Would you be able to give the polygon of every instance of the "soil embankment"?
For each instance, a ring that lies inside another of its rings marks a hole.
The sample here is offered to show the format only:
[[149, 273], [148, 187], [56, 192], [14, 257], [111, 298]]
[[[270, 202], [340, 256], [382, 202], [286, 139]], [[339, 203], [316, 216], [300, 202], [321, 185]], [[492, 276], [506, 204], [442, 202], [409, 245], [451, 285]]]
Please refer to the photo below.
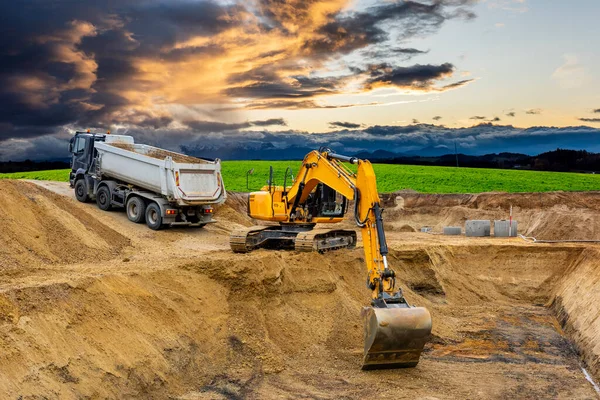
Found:
[[410, 228], [419, 231], [421, 226], [430, 226], [440, 233], [444, 226], [464, 226], [466, 219], [486, 219], [490, 220], [509, 219], [510, 207], [513, 206], [513, 218], [518, 221], [519, 232], [527, 236], [532, 236], [542, 240], [600, 240], [600, 192], [588, 192], [518, 193], [514, 194], [496, 193], [486, 193], [470, 195], [436, 194], [424, 194], [401, 192], [382, 196], [387, 208], [386, 216], [392, 229], [399, 230]]

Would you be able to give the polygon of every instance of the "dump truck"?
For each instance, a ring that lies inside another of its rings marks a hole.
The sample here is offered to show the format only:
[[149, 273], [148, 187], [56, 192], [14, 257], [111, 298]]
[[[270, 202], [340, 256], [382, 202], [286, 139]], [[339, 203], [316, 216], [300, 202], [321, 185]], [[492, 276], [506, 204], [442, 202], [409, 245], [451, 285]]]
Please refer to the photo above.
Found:
[[201, 227], [213, 222], [213, 206], [223, 203], [226, 199], [226, 192], [221, 174], [221, 165], [219, 159], [212, 160], [194, 157], [143, 144], [135, 144], [133, 137], [124, 135], [101, 134], [86, 132], [76, 132], [69, 144], [69, 150], [72, 155], [71, 161], [70, 184], [74, 190], [76, 198], [81, 202], [95, 201], [100, 209], [107, 211], [114, 208], [124, 208], [130, 221], [137, 223], [146, 223], [149, 228], [156, 230], [166, 227], [183, 225]]

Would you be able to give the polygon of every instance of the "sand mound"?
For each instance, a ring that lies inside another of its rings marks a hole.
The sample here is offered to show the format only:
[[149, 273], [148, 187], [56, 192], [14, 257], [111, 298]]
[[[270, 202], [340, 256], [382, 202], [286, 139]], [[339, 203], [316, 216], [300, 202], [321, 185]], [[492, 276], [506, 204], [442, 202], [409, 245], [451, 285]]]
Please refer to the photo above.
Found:
[[231, 230], [238, 228], [241, 226], [250, 226], [253, 224], [252, 219], [247, 214], [247, 194], [232, 192], [228, 192], [225, 204], [217, 207], [215, 213], [215, 218], [229, 226], [230, 226]]
[[28, 267], [33, 269], [37, 264], [68, 263], [86, 260], [101, 260], [113, 257], [128, 243], [128, 239], [104, 224], [81, 209], [74, 201], [58, 195], [30, 183], [5, 180], [0, 180], [0, 218], [2, 225], [0, 232], [0, 268], [5, 269]]

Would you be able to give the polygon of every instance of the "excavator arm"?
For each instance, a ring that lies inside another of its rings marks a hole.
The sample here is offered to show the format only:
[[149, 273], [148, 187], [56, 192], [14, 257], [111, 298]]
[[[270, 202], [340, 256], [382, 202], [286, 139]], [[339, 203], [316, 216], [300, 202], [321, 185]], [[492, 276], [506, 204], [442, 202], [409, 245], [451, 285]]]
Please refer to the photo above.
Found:
[[[430, 315], [426, 308], [410, 306], [402, 295], [402, 291], [396, 287], [396, 274], [388, 265], [387, 257], [388, 251], [383, 224], [382, 209], [377, 189], [375, 173], [370, 161], [338, 155], [327, 149], [322, 149], [308, 154], [305, 158], [299, 175], [286, 194], [290, 219], [303, 218], [301, 206], [319, 183], [325, 184], [347, 198], [355, 202], [354, 216], [356, 224], [360, 227], [368, 276], [367, 285], [371, 292], [371, 306], [364, 308], [362, 313], [365, 324], [365, 350], [363, 364], [363, 369], [413, 367], [418, 363], [421, 352], [430, 335], [432, 323]], [[341, 162], [347, 162], [358, 165], [355, 173], [350, 170]]]

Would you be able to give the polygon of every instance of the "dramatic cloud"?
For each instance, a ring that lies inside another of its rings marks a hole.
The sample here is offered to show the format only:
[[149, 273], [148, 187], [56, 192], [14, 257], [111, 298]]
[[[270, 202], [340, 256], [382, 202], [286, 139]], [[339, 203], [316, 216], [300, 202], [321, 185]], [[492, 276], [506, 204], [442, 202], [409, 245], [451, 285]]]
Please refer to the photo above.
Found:
[[329, 125], [330, 128], [338, 128], [355, 129], [359, 128], [363, 125], [357, 123], [347, 122], [336, 121], [334, 122], [330, 122]]
[[[258, 0], [254, 1], [176, 0], [165, 2], [147, 0], [52, 2], [34, 0], [25, 2], [0, 2], [4, 30], [0, 42], [0, 142], [61, 134], [72, 128], [186, 130], [188, 135], [215, 130], [259, 128], [261, 121], [239, 122], [245, 119], [244, 110], [261, 110], [283, 108], [288, 110], [345, 108], [380, 104], [386, 101], [348, 103], [328, 102], [329, 96], [387, 88], [404, 91], [441, 92], [461, 87], [471, 81], [453, 79], [458, 67], [448, 63], [404, 65], [406, 60], [428, 52], [408, 46], [410, 39], [435, 32], [449, 19], [473, 19], [472, 0], [452, 0], [384, 2], [360, 10], [351, 0]], [[368, 59], [371, 65], [361, 64], [361, 59]], [[366, 51], [369, 57], [359, 57]], [[186, 137], [182, 130], [178, 137]]]
[[595, 123], [600, 123], [600, 118], [580, 118], [579, 120], [581, 121]]

